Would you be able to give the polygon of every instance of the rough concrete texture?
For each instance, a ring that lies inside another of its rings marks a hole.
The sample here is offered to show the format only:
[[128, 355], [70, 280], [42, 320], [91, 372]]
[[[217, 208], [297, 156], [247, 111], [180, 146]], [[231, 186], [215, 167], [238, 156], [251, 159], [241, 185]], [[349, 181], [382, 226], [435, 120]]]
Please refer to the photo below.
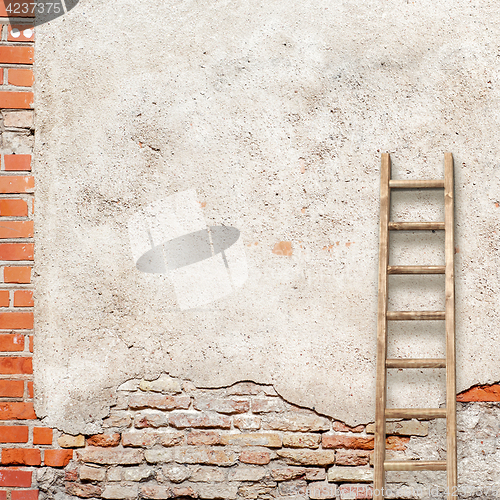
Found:
[[[434, 178], [442, 176], [443, 152], [454, 152], [456, 164], [456, 193], [458, 389], [500, 380], [497, 343], [498, 319], [500, 182], [498, 129], [500, 91], [498, 46], [500, 27], [497, 2], [443, 1], [318, 1], [303, 3], [290, 1], [189, 3], [172, 1], [82, 0], [68, 15], [37, 28], [35, 172], [37, 176], [36, 333], [35, 375], [38, 413], [50, 424], [74, 433], [96, 431], [114, 398], [116, 386], [133, 377], [155, 378], [162, 372], [192, 380], [199, 386], [224, 386], [243, 379], [274, 385], [283, 398], [353, 424], [373, 421], [380, 152], [392, 151], [395, 177]], [[180, 310], [170, 275], [141, 272], [136, 268], [128, 233], [129, 221], [142, 209], [173, 194], [195, 189], [207, 225], [236, 227], [244, 243], [248, 278], [242, 287], [220, 299], [192, 309]], [[404, 283], [390, 305], [427, 309], [440, 307], [439, 278], [399, 278]], [[440, 326], [398, 325], [401, 340], [390, 348], [401, 354], [439, 349]], [[403, 235], [393, 262], [440, 264], [433, 234], [418, 249]], [[404, 391], [404, 405], [436, 405], [444, 399], [428, 382], [424, 390], [412, 382]], [[437, 200], [433, 193], [421, 197], [424, 216], [441, 217], [426, 200]], [[390, 397], [395, 405], [405, 380], [398, 380]], [[400, 207], [400, 217], [413, 218], [411, 211]], [[432, 293], [425, 300], [426, 282], [432, 283]]]

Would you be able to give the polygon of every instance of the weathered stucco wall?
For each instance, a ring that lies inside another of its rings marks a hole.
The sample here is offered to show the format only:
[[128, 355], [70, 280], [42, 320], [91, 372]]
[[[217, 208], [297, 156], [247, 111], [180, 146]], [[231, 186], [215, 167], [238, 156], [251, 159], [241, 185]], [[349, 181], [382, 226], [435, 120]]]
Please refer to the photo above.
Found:
[[[286, 400], [353, 424], [373, 420], [378, 234], [379, 152], [391, 151], [397, 177], [442, 177], [443, 151], [455, 153], [456, 192], [458, 389], [500, 380], [497, 343], [498, 321], [500, 178], [499, 161], [499, 16], [495, 2], [350, 2], [149, 2], [83, 0], [64, 17], [38, 27], [37, 43], [35, 172], [37, 177], [36, 320], [37, 342], [35, 365], [38, 415], [67, 432], [96, 432], [116, 395], [116, 386], [131, 378], [153, 378], [164, 371], [207, 387], [226, 386], [243, 379], [273, 385]], [[391, 301], [393, 308], [440, 309], [442, 299], [440, 277], [405, 281]], [[400, 355], [429, 355], [442, 347], [440, 327], [426, 325], [402, 329], [391, 349]], [[439, 235], [430, 235], [418, 248], [403, 236], [394, 262], [440, 264]], [[404, 403], [435, 405], [444, 400], [428, 379], [422, 391], [412, 374]], [[237, 243], [225, 234], [212, 257], [205, 227], [228, 226], [239, 230]], [[417, 198], [424, 218], [440, 219], [439, 199], [433, 193]], [[396, 199], [396, 215], [412, 220], [413, 212]], [[394, 404], [401, 404], [401, 373], [390, 395]], [[157, 247], [146, 259], [143, 270], [137, 269], [138, 258]], [[430, 282], [431, 294], [422, 297]]]

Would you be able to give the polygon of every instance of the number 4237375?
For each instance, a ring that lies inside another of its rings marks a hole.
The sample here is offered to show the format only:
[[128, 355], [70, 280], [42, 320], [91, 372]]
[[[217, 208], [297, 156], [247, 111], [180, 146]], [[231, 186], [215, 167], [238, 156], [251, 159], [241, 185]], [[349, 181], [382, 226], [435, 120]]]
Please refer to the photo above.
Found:
[[51, 14], [58, 14], [63, 12], [63, 8], [61, 2], [38, 2], [34, 1], [18, 2], [10, 2], [6, 1], [6, 10], [8, 14], [44, 14], [42, 13]]

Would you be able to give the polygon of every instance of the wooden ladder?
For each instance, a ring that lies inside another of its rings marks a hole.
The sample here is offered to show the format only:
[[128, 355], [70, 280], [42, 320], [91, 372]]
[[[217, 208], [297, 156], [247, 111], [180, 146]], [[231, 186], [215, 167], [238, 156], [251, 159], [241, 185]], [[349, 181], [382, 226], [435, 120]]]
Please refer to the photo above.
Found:
[[[453, 157], [451, 153], [445, 153], [445, 171], [444, 180], [391, 180], [391, 162], [389, 154], [382, 154], [381, 163], [380, 230], [378, 308], [376, 384], [375, 448], [374, 459], [374, 500], [383, 500], [385, 488], [385, 471], [447, 470], [447, 499], [457, 499], [456, 414], [454, 285], [454, 194]], [[385, 456], [386, 446], [386, 420], [392, 418], [447, 418], [447, 460], [431, 461], [416, 460], [396, 461], [387, 461]], [[446, 368], [446, 408], [418, 408], [396, 409], [386, 407], [387, 382], [387, 369], [406, 369], [409, 368]], [[446, 335], [446, 359], [387, 359], [387, 320], [444, 320]], [[388, 311], [388, 274], [445, 274], [445, 311]], [[389, 265], [389, 231], [445, 230], [445, 266], [399, 266]], [[426, 189], [429, 188], [444, 188], [445, 222], [390, 222], [391, 189]]]

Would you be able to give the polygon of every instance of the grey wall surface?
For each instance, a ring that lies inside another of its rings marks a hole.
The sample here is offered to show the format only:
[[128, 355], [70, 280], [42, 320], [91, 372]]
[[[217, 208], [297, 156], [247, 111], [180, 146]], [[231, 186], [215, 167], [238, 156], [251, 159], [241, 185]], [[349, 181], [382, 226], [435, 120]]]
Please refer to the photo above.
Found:
[[[285, 399], [353, 424], [374, 420], [374, 397], [380, 152], [392, 152], [394, 178], [435, 178], [443, 176], [443, 152], [454, 152], [456, 168], [456, 238], [458, 389], [500, 380], [498, 336], [499, 313], [500, 115], [500, 16], [496, 1], [298, 1], [232, 2], [82, 0], [68, 15], [36, 28], [36, 336], [35, 375], [38, 411], [50, 424], [70, 432], [95, 432], [115, 395], [116, 386], [133, 377], [156, 377], [163, 371], [211, 388], [245, 380], [273, 384]], [[440, 309], [445, 301], [443, 277], [394, 277], [391, 309]], [[401, 323], [391, 331], [393, 355], [437, 355], [443, 347], [443, 325]], [[433, 406], [445, 400], [428, 371], [393, 375], [389, 392], [392, 404]], [[393, 240], [393, 263], [442, 264], [441, 237], [438, 233], [427, 236], [399, 235]], [[394, 219], [414, 220], [419, 212], [423, 220], [443, 217], [437, 192], [395, 198]], [[217, 245], [207, 227], [235, 227], [238, 238]]]

